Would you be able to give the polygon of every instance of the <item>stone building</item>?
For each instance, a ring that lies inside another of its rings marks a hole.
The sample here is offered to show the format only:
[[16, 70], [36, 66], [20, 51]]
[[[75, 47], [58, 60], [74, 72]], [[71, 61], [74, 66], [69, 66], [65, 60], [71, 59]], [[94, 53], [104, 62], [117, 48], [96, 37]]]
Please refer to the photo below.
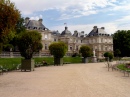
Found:
[[65, 30], [60, 33], [57, 31], [51, 31], [43, 25], [43, 23], [42, 19], [36, 20], [31, 20], [28, 18], [26, 18], [25, 21], [25, 26], [27, 29], [28, 30], [37, 30], [40, 34], [41, 32], [42, 38], [42, 40], [43, 48], [41, 52], [44, 52], [45, 55], [49, 55], [50, 54], [49, 51], [49, 45], [53, 42], [61, 41], [65, 42], [68, 46], [68, 50], [67, 55], [71, 55], [75, 53], [79, 53], [79, 50], [82, 45], [89, 45], [94, 51], [95, 49], [95, 53], [98, 58], [102, 58], [104, 53], [108, 51], [111, 52], [113, 52], [113, 40], [112, 36], [108, 34], [105, 32], [105, 28], [103, 27], [99, 28], [96, 26], [95, 25], [91, 32], [87, 35], [84, 34], [84, 31], [80, 32], [76, 31], [75, 30], [73, 34], [69, 31], [68, 27], [65, 27]]

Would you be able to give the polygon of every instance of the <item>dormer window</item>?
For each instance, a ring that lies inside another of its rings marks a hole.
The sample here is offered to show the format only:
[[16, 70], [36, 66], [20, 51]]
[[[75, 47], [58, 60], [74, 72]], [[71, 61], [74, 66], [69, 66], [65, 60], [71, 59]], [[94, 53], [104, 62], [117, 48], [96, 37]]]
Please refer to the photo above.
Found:
[[37, 29], [37, 27], [32, 28], [35, 29]]

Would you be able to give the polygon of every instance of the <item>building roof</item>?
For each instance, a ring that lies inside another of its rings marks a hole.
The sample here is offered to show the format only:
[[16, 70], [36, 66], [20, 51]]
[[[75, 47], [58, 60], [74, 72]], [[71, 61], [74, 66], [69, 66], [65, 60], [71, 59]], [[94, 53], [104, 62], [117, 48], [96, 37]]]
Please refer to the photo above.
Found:
[[65, 27], [65, 30], [60, 34], [62, 35], [66, 35], [71, 36], [72, 35], [70, 31], [69, 32], [68, 27]]
[[98, 26], [94, 26], [93, 29], [87, 36], [91, 36], [102, 35], [108, 35], [106, 36], [110, 35], [105, 32], [105, 28], [104, 27], [98, 28], [96, 27]]
[[47, 29], [42, 23], [42, 19], [36, 20], [29, 20], [29, 18], [26, 18], [25, 21], [25, 27], [28, 29], [32, 29], [43, 30]]
[[56, 31], [52, 31], [52, 34], [57, 36], [61, 35], [60, 34], [58, 30]]
[[84, 31], [79, 32], [76, 30], [75, 29], [73, 36], [78, 37], [84, 37]]

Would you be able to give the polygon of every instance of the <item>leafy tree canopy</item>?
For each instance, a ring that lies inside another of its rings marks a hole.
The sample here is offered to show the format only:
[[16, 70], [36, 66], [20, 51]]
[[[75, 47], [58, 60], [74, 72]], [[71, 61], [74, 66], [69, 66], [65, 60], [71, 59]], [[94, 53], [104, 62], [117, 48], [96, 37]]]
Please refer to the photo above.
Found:
[[130, 56], [130, 30], [118, 30], [115, 34], [114, 32], [113, 39], [114, 52], [117, 50], [115, 49], [119, 49], [121, 53], [120, 56], [122, 57], [126, 56]]
[[20, 17], [20, 13], [18, 9], [17, 10], [14, 4], [15, 3], [10, 2], [10, 0], [0, 0], [0, 48], [4, 47], [3, 46], [3, 44], [7, 43], [8, 41], [14, 37], [14, 31], [15, 33], [14, 29], [16, 25], [16, 24]]
[[68, 48], [66, 44], [63, 42], [56, 42], [52, 43], [49, 47], [50, 53], [56, 58], [62, 58], [66, 53]]
[[81, 53], [84, 58], [92, 56], [92, 50], [89, 46], [85, 45], [82, 45], [80, 48], [79, 52]]
[[41, 38], [42, 37], [40, 33], [36, 31], [26, 31], [26, 32], [19, 34], [18, 38], [17, 42], [18, 41], [17, 43], [19, 50], [21, 54], [21, 56], [25, 57], [25, 59], [31, 59], [35, 51], [36, 52], [37, 52], [42, 49]]
[[105, 52], [104, 54], [104, 58], [105, 56], [106, 58], [109, 57], [109, 60], [113, 59], [113, 54], [110, 52]]

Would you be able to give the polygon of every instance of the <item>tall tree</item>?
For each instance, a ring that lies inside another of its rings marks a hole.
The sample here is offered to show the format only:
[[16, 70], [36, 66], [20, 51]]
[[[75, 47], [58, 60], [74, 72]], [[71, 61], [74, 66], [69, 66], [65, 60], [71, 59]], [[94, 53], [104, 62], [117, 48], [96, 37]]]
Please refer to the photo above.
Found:
[[16, 31], [13, 31], [16, 25], [16, 24], [18, 21], [20, 17], [20, 13], [18, 9], [16, 9], [15, 4], [11, 2], [9, 1], [11, 0], [0, 0], [0, 44], [2, 47], [4, 40], [5, 42], [5, 38], [6, 40], [11, 36], [9, 35], [13, 35], [10, 33], [14, 33]]
[[114, 46], [113, 44], [114, 48], [114, 51], [116, 51], [116, 49], [119, 49], [121, 53], [120, 56], [124, 57], [122, 56], [130, 56], [130, 30], [118, 30], [113, 36], [113, 42]]

